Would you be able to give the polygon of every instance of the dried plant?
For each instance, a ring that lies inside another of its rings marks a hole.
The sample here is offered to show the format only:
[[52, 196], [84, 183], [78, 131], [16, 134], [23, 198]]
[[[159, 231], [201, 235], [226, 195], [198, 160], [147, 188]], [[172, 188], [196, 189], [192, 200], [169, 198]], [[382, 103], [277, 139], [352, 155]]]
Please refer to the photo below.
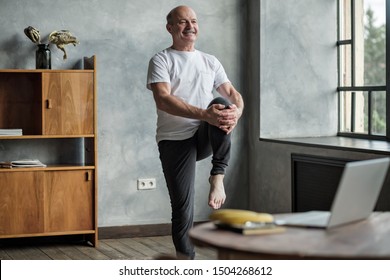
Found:
[[[74, 36], [73, 36], [69, 30], [61, 30], [57, 31], [52, 31], [48, 37], [48, 43], [51, 44], [49, 43], [56, 45], [58, 49], [59, 49], [64, 53], [63, 58], [64, 60], [67, 59], [67, 54], [65, 49], [65, 45], [69, 44], [73, 44], [75, 46], [79, 43], [78, 39]], [[25, 36], [26, 35], [33, 43], [37, 44], [41, 44], [40, 31], [32, 26], [29, 26], [24, 29]]]

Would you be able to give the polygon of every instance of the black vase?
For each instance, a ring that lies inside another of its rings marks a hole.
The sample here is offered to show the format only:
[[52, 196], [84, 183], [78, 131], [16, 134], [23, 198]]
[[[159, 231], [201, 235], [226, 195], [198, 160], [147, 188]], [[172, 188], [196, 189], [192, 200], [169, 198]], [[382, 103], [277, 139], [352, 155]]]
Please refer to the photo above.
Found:
[[49, 48], [49, 44], [38, 44], [38, 48], [36, 51], [36, 69], [51, 69], [51, 52]]

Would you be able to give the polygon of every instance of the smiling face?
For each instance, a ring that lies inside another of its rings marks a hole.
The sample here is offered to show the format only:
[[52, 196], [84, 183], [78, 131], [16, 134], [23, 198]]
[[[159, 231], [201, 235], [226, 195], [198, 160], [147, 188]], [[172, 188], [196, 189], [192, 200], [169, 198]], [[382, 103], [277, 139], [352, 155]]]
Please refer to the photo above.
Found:
[[172, 48], [182, 51], [193, 51], [194, 49], [195, 42], [197, 38], [199, 28], [197, 18], [195, 12], [191, 8], [184, 6], [179, 6], [170, 12], [170, 13], [167, 17], [167, 23], [166, 27], [168, 31], [172, 36], [173, 42]]

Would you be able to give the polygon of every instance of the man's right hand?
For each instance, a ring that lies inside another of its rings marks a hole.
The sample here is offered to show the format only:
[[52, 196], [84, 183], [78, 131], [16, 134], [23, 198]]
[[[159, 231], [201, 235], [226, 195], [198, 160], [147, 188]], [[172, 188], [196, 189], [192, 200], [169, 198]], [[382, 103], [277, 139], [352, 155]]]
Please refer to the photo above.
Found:
[[225, 105], [219, 104], [213, 104], [206, 110], [207, 114], [207, 116], [206, 121], [210, 124], [214, 126], [216, 126], [228, 134], [232, 131], [235, 126], [237, 122], [236, 117], [236, 111], [237, 107], [234, 105], [229, 106], [227, 109]]

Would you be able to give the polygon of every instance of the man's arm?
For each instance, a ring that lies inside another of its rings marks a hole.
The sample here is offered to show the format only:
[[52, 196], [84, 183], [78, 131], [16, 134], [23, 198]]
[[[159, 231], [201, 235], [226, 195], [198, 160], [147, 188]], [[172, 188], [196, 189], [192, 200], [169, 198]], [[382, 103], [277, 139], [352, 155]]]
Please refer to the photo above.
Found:
[[171, 95], [171, 88], [169, 83], [152, 83], [151, 87], [156, 105], [158, 109], [170, 114], [177, 116], [194, 119], [202, 120], [207, 122], [215, 126], [220, 126], [221, 113], [224, 106], [220, 104], [216, 104], [207, 109], [202, 109], [191, 105], [180, 99], [175, 96]]

